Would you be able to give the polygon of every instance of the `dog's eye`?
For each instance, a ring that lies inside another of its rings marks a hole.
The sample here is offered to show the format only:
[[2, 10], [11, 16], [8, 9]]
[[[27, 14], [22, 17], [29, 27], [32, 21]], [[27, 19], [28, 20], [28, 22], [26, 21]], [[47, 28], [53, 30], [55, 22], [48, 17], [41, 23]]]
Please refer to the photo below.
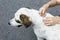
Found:
[[20, 23], [20, 21], [18, 20], [15, 21], [18, 23]]

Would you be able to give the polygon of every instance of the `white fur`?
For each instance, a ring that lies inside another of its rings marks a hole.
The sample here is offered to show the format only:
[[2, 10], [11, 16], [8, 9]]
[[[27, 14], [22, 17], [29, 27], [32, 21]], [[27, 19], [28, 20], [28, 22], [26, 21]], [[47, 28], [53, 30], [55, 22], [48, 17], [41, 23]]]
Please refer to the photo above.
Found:
[[[11, 25], [14, 26], [21, 25], [23, 24], [16, 23], [15, 20], [20, 20], [21, 21], [19, 18], [20, 15], [23, 14], [27, 15], [33, 23], [34, 25], [33, 26], [34, 32], [36, 35], [38, 40], [43, 40], [43, 38], [46, 38], [48, 40], [60, 40], [60, 24], [58, 24], [51, 26], [46, 26], [43, 21], [43, 18], [45, 17], [41, 17], [39, 14], [38, 10], [25, 8], [20, 8], [15, 14], [14, 18], [11, 20], [10, 21]], [[46, 17], [55, 17], [49, 13], [46, 13]]]

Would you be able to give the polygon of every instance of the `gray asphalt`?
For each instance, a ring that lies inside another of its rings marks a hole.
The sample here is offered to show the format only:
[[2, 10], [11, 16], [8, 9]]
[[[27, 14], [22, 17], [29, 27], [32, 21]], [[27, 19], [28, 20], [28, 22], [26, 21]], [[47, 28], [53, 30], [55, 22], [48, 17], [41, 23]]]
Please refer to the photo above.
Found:
[[[19, 8], [24, 7], [28, 7], [33, 8], [38, 10], [41, 6], [49, 1], [50, 0], [0, 0], [0, 40], [37, 40], [37, 39], [34, 33], [32, 28], [31, 27], [27, 29], [23, 27], [19, 28], [10, 26], [11, 25], [8, 25], [9, 20], [14, 16], [14, 14]], [[59, 15], [60, 13], [60, 7], [59, 6], [55, 6], [57, 7], [49, 8], [50, 9], [46, 12], [49, 12], [53, 15]]]

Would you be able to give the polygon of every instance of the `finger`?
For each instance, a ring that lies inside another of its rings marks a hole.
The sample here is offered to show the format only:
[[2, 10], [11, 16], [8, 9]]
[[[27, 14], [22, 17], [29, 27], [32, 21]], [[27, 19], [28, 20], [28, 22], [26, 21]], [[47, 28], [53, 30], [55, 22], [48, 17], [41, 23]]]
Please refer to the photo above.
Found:
[[41, 14], [44, 18], [45, 16], [45, 10], [42, 10], [42, 14]]
[[52, 17], [46, 17], [46, 19], [52, 19]]
[[45, 19], [45, 20], [42, 21], [46, 22], [51, 22], [51, 20], [50, 20]]
[[46, 22], [43, 23], [46, 25], [50, 25], [50, 23]]
[[49, 22], [44, 22], [45, 25], [51, 25], [51, 23]]
[[50, 18], [44, 18], [43, 21], [52, 21], [52, 19]]
[[50, 20], [43, 20], [44, 23], [50, 23], [50, 24], [54, 22]]
[[50, 21], [48, 22], [44, 22], [44, 24], [49, 26], [54, 25], [52, 22], [52, 20], [50, 23]]
[[43, 9], [41, 8], [39, 12], [40, 15], [44, 17], [45, 15], [45, 13]]
[[42, 8], [39, 12], [39, 13], [42, 17]]
[[50, 24], [46, 24], [44, 25], [51, 26], [51, 24]]
[[42, 8], [40, 15], [44, 17], [45, 15], [45, 13], [43, 9]]
[[43, 24], [48, 24], [50, 22], [48, 21], [44, 21], [46, 20], [42, 21], [45, 23]]
[[51, 24], [48, 22], [44, 21], [44, 24]]

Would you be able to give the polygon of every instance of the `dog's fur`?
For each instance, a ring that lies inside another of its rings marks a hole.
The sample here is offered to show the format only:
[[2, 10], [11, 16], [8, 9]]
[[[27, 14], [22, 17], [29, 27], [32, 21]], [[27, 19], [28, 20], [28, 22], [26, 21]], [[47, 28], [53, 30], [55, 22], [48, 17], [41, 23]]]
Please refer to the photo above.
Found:
[[[60, 40], [60, 24], [57, 24], [52, 26], [46, 26], [43, 21], [43, 17], [40, 16], [38, 10], [35, 10], [36, 9], [20, 8], [15, 14], [14, 18], [10, 20], [10, 23], [12, 26], [18, 26], [18, 25], [22, 25], [23, 26], [24, 25], [27, 28], [32, 26], [34, 30], [34, 32], [36, 34], [38, 40], [44, 40], [44, 37], [46, 40]], [[49, 13], [46, 13], [46, 17], [55, 17]], [[32, 26], [33, 25], [33, 26]]]

